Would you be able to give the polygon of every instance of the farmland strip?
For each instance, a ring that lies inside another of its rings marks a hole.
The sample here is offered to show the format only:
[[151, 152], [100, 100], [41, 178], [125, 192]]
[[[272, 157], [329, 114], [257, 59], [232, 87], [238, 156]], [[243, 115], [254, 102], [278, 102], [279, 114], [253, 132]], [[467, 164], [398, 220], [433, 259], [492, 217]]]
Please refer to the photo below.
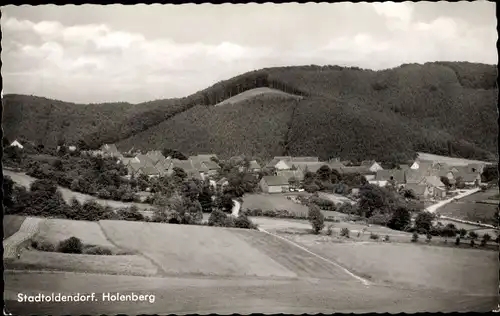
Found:
[[38, 231], [39, 225], [43, 220], [42, 218], [27, 217], [22, 224], [19, 230], [14, 234], [10, 237], [3, 241], [4, 251], [4, 259], [11, 259], [15, 258], [19, 247], [22, 243], [32, 238]]

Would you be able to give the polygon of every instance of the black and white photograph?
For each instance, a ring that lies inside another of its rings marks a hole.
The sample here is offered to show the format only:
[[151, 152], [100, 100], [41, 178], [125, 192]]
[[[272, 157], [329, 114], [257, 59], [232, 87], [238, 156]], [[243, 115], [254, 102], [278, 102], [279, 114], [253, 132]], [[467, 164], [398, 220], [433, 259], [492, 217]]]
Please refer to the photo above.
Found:
[[496, 3], [491, 1], [426, 2], [161, 4], [1, 5], [2, 196], [3, 210], [4, 315], [231, 314], [404, 313], [427, 312], [490, 312], [499, 310], [499, 232], [498, 67]]

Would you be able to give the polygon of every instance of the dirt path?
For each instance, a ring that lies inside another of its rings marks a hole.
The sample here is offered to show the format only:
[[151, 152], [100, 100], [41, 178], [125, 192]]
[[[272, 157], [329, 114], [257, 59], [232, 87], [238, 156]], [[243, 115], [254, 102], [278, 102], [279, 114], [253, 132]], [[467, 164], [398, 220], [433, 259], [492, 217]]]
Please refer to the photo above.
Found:
[[20, 245], [25, 242], [32, 238], [38, 231], [39, 225], [43, 220], [42, 218], [27, 217], [22, 224], [19, 230], [14, 234], [5, 240], [3, 241], [4, 251], [4, 259], [12, 259], [16, 258], [18, 251]]
[[425, 211], [427, 211], [431, 213], [433, 213], [437, 211], [437, 209], [453, 201], [453, 200], [457, 200], [465, 197], [480, 191], [480, 188], [475, 188], [477, 189], [468, 190], [465, 192], [446, 200], [442, 201], [441, 201], [426, 208]]

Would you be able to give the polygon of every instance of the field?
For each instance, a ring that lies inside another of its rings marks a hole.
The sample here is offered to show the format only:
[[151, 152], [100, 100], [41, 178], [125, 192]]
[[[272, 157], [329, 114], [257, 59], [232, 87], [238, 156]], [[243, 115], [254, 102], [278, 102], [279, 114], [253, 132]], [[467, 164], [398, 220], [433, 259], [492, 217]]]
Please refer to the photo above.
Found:
[[39, 231], [35, 238], [57, 244], [61, 241], [72, 237], [76, 237], [80, 239], [83, 244], [93, 245], [106, 247], [111, 249], [116, 248], [111, 242], [107, 240], [100, 227], [99, 222], [82, 221], [78, 221], [62, 219], [46, 219], [39, 225]]
[[145, 258], [138, 255], [114, 255], [106, 256], [75, 254], [71, 254], [52, 252], [47, 252], [32, 250], [24, 250], [20, 258], [14, 262], [5, 263], [5, 269], [64, 271], [78, 272], [128, 275], [151, 276], [157, 274], [158, 270], [155, 265]]
[[260, 87], [262, 88], [257, 88], [245, 91], [236, 95], [217, 104], [214, 106], [220, 106], [228, 104], [232, 104], [240, 102], [259, 95], [277, 95], [282, 96], [288, 98], [296, 99], [301, 97], [295, 95], [286, 93], [280, 90], [264, 87]]
[[457, 166], [470, 164], [477, 163], [482, 163], [491, 164], [491, 163], [478, 160], [465, 159], [461, 158], [456, 158], [450, 157], [431, 154], [426, 153], [418, 152], [418, 158], [427, 161], [441, 162], [450, 165], [457, 165]]
[[243, 197], [243, 202], [242, 209], [250, 209], [273, 210], [286, 210], [294, 214], [300, 214], [307, 215], [308, 209], [306, 206], [292, 202], [292, 201], [287, 199], [286, 195], [278, 194], [248, 194]]
[[410, 244], [392, 244], [368, 242], [362, 243], [340, 243], [324, 241], [301, 236], [295, 236], [294, 240], [301, 243], [314, 252], [333, 260], [349, 268], [355, 273], [375, 282], [382, 282], [387, 284], [416, 289], [439, 289], [477, 295], [493, 295], [498, 292], [499, 265], [497, 252], [474, 249], [461, 249]]
[[476, 203], [476, 201], [482, 201], [486, 200], [493, 195], [498, 193], [498, 188], [493, 188], [484, 192], [480, 191], [471, 195], [465, 197], [457, 201], [453, 201], [439, 208], [437, 212], [442, 215], [450, 217], [472, 221], [480, 221], [489, 224], [497, 224], [493, 219], [498, 206], [494, 204]]
[[221, 275], [259, 276], [264, 277], [274, 276], [281, 277], [295, 277], [294, 273], [282, 266], [266, 255], [250, 246], [235, 233], [238, 229], [224, 229], [208, 227], [160, 224], [156, 223], [140, 223], [120, 221], [100, 221], [105, 233], [116, 245], [125, 249], [139, 252], [157, 264], [165, 274]]
[[25, 217], [23, 216], [9, 215], [4, 215], [3, 220], [3, 228], [4, 236], [3, 238], [5, 239], [11, 236], [18, 231], [25, 219]]
[[335, 203], [346, 203], [355, 204], [356, 202], [352, 200], [351, 200], [346, 197], [336, 194], [327, 193], [323, 192], [319, 192], [319, 196], [325, 199], [327, 199]]

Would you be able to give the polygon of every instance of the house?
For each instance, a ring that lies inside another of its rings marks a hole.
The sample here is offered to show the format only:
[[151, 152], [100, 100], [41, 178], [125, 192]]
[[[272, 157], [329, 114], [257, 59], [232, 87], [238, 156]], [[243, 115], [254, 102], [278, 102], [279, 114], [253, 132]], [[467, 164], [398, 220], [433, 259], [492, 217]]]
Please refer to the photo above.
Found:
[[[464, 182], [465, 185], [470, 186], [477, 186], [481, 185], [481, 174], [477, 169], [469, 167], [470, 166], [455, 166], [452, 170], [453, 176], [454, 174], [454, 179], [458, 181], [459, 179]], [[472, 172], [472, 169], [476, 169], [476, 172]]]
[[429, 186], [425, 184], [421, 184], [411, 183], [412, 184], [407, 184], [405, 187], [405, 189], [413, 191], [413, 192], [417, 198], [424, 199], [426, 199], [430, 197], [431, 195], [431, 193], [429, 189]]
[[210, 161], [203, 161], [201, 164], [201, 168], [202, 166], [204, 173], [205, 171], [205, 169], [208, 176], [214, 176], [218, 174], [221, 168], [215, 161], [208, 160]]
[[23, 149], [24, 147], [19, 141], [15, 140], [9, 145], [13, 147], [18, 147], [19, 149]]
[[289, 183], [291, 179], [294, 179], [298, 181], [299, 182], [303, 181], [304, 177], [304, 172], [300, 169], [296, 169], [298, 170], [280, 170], [276, 172], [277, 174], [277, 176], [285, 178]]
[[155, 165], [161, 160], [162, 160], [166, 159], [160, 151], [149, 151], [144, 156], [148, 157], [153, 163]]
[[150, 178], [155, 177], [159, 177], [160, 175], [160, 173], [158, 169], [153, 166], [144, 166], [146, 167], [142, 167], [139, 171], [140, 173], [145, 175], [149, 177]]
[[140, 160], [136, 157], [121, 157], [118, 161], [118, 163], [120, 163], [124, 165], [124, 166], [128, 166], [131, 163], [140, 163]]
[[363, 167], [367, 168], [368, 170], [372, 172], [376, 172], [380, 170], [383, 170], [382, 166], [374, 160], [364, 160], [366, 161], [362, 161], [360, 166]]
[[322, 162], [293, 162], [292, 167], [297, 169], [304, 173], [309, 172], [316, 173], [320, 168], [324, 166], [328, 166], [328, 163]]
[[77, 147], [73, 145], [70, 145], [68, 148], [69, 151], [72, 152], [76, 151], [77, 149]]
[[262, 192], [269, 193], [281, 193], [288, 192], [290, 188], [290, 186], [288, 182], [285, 178], [278, 176], [265, 176], [260, 180], [260, 185]]
[[369, 181], [370, 184], [375, 184], [381, 186], [385, 186], [392, 183], [396, 186], [404, 185], [406, 183], [405, 178], [405, 173], [403, 170], [397, 169], [390, 169], [388, 170], [379, 170], [376, 172], [375, 179]]
[[100, 150], [102, 154], [102, 156], [118, 157], [121, 156], [121, 155], [117, 148], [115, 144], [105, 144], [101, 146]]
[[200, 173], [194, 166], [191, 160], [185, 160], [171, 159], [171, 163], [169, 165], [165, 175], [172, 176], [174, 172], [174, 168], [179, 168], [183, 170], [187, 175], [188, 178], [193, 178], [199, 180], [203, 180], [204, 176], [204, 174]]
[[410, 166], [405, 164], [402, 164], [398, 165], [398, 167], [399, 169], [404, 171], [409, 170], [410, 170]]
[[281, 156], [275, 156], [265, 167], [266, 169], [285, 170], [291, 170], [294, 164], [296, 169], [302, 164], [312, 164], [319, 163], [319, 157], [303, 157]]
[[[248, 172], [254, 173], [258, 173], [261, 172], [262, 169], [258, 162], [255, 160], [251, 160], [250, 162], [249, 160]], [[244, 172], [245, 168], [244, 166], [241, 166], [238, 168], [239, 172]]]
[[200, 175], [203, 179], [207, 176], [214, 176], [218, 174], [220, 167], [214, 160], [218, 159], [215, 154], [201, 154], [203, 155], [191, 156], [187, 159], [192, 162], [191, 163], [194, 169], [197, 170]]

